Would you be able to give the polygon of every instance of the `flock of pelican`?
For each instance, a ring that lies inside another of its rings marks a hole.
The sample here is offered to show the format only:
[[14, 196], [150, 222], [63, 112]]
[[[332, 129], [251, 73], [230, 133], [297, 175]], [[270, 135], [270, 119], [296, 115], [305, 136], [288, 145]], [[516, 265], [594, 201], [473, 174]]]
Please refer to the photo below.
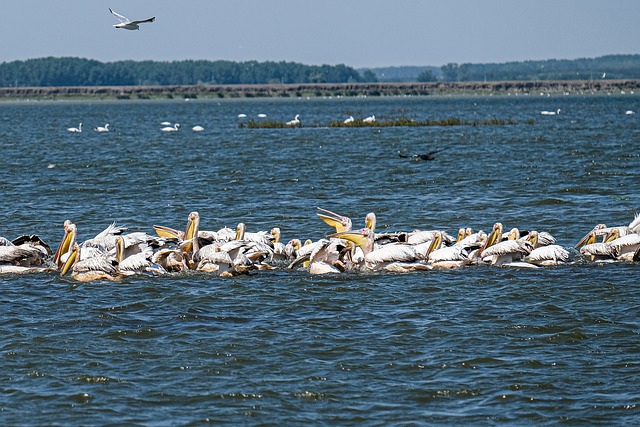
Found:
[[173, 274], [192, 270], [228, 277], [275, 269], [305, 270], [312, 274], [383, 271], [401, 273], [424, 270], [460, 268], [475, 265], [509, 266], [534, 268], [570, 263], [579, 260], [606, 262], [640, 262], [640, 214], [627, 225], [614, 227], [598, 224], [583, 237], [574, 248], [567, 249], [557, 244], [555, 238], [548, 232], [513, 228], [506, 232], [501, 223], [495, 223], [489, 233], [461, 227], [455, 237], [442, 230], [415, 230], [403, 232], [376, 233], [376, 214], [366, 214], [363, 228], [354, 229], [350, 218], [318, 207], [317, 216], [331, 228], [331, 232], [317, 241], [292, 239], [285, 243], [281, 242], [281, 228], [275, 227], [269, 231], [247, 232], [244, 223], [239, 223], [235, 230], [225, 227], [216, 231], [201, 230], [199, 212], [190, 212], [185, 230], [153, 225], [154, 234], [130, 231], [113, 223], [93, 238], [79, 242], [77, 225], [68, 219], [63, 225], [63, 237], [55, 252], [36, 235], [23, 235], [11, 241], [0, 236], [0, 273], [31, 273], [56, 272], [82, 282], [96, 280], [119, 280], [125, 276], [140, 274], [155, 275]]

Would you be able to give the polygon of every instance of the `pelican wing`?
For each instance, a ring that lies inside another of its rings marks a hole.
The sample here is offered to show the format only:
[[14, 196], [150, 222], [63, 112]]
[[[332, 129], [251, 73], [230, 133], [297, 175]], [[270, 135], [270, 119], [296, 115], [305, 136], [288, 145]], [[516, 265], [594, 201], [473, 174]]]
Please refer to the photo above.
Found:
[[125, 24], [130, 23], [129, 19], [122, 15], [114, 11], [110, 8], [109, 9], [110, 13], [116, 17], [122, 24]]
[[365, 263], [374, 265], [392, 262], [407, 262], [414, 261], [418, 258], [415, 249], [412, 245], [398, 244], [390, 244], [384, 246], [369, 253], [365, 257]]
[[569, 262], [569, 252], [560, 245], [548, 245], [546, 246], [542, 246], [533, 250], [529, 255], [524, 258], [524, 260], [536, 264], [546, 264], [551, 263], [556, 264], [560, 262]]

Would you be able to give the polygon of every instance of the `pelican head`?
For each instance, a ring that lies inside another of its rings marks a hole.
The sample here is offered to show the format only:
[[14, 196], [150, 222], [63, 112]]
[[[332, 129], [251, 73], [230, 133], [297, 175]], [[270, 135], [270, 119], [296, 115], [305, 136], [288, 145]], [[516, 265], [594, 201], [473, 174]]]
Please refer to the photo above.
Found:
[[63, 226], [64, 230], [64, 234], [62, 239], [54, 256], [53, 261], [60, 269], [63, 263], [61, 258], [66, 254], [70, 252], [76, 242], [76, 238], [77, 232], [76, 225], [69, 220], [65, 220]]
[[318, 213], [317, 215], [328, 225], [335, 228], [337, 233], [351, 230], [352, 226], [352, 222], [349, 217], [340, 215], [330, 211], [318, 207], [317, 209], [324, 213]]
[[576, 249], [584, 245], [595, 243], [596, 239], [596, 231], [592, 230], [586, 235], [576, 244], [574, 248]]
[[375, 231], [377, 220], [375, 213], [371, 212], [365, 216], [365, 227], [370, 229], [375, 232]]
[[486, 241], [481, 249], [481, 253], [489, 247], [494, 244], [498, 242], [502, 239], [503, 227], [502, 223], [498, 222], [494, 224], [492, 231], [488, 236]]

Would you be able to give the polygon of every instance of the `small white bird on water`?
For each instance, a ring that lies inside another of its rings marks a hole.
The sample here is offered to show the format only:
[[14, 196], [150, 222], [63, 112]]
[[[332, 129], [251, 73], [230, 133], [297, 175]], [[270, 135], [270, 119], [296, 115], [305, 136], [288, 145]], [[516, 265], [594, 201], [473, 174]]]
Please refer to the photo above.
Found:
[[104, 125], [106, 126], [99, 126], [93, 129], [95, 130], [95, 131], [100, 133], [109, 132], [109, 125], [108, 123]]
[[180, 125], [179, 123], [175, 123], [173, 126], [169, 126], [161, 128], [161, 131], [168, 132], [174, 132], [179, 130]]
[[139, 30], [139, 24], [144, 23], [150, 22], [154, 22], [155, 17], [150, 18], [143, 20], [139, 20], [131, 21], [127, 18], [115, 12], [109, 7], [109, 11], [120, 21], [120, 24], [112, 25], [116, 28], [131, 30]]
[[68, 132], [77, 133], [81, 133], [82, 131], [82, 123], [79, 123], [79, 125], [76, 129], [76, 127], [71, 127], [67, 129]]
[[200, 132], [204, 130], [204, 128], [202, 126], [198, 125], [194, 126], [193, 125], [192, 130], [195, 132]]

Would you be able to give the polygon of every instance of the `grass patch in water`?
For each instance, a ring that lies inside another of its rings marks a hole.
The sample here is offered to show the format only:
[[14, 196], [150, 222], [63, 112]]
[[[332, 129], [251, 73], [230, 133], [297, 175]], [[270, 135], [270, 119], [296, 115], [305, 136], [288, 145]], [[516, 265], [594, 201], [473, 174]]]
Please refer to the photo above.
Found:
[[[438, 126], [442, 127], [451, 126], [502, 126], [518, 124], [514, 119], [502, 119], [494, 118], [483, 120], [464, 120], [460, 118], [450, 118], [438, 120], [418, 120], [402, 117], [397, 119], [383, 120], [378, 120], [371, 122], [366, 122], [362, 119], [357, 119], [353, 121], [346, 123], [342, 121], [331, 121], [325, 126], [334, 128], [339, 127], [349, 128], [368, 127], [434, 127]], [[238, 126], [241, 128], [285, 128], [292, 127], [283, 122], [271, 120], [267, 121], [258, 121], [251, 120], [244, 122], [240, 122]], [[320, 124], [315, 123], [305, 126], [312, 127], [323, 127]], [[525, 124], [534, 124], [534, 120], [527, 120]], [[294, 127], [301, 127], [306, 125], [301, 124]]]

